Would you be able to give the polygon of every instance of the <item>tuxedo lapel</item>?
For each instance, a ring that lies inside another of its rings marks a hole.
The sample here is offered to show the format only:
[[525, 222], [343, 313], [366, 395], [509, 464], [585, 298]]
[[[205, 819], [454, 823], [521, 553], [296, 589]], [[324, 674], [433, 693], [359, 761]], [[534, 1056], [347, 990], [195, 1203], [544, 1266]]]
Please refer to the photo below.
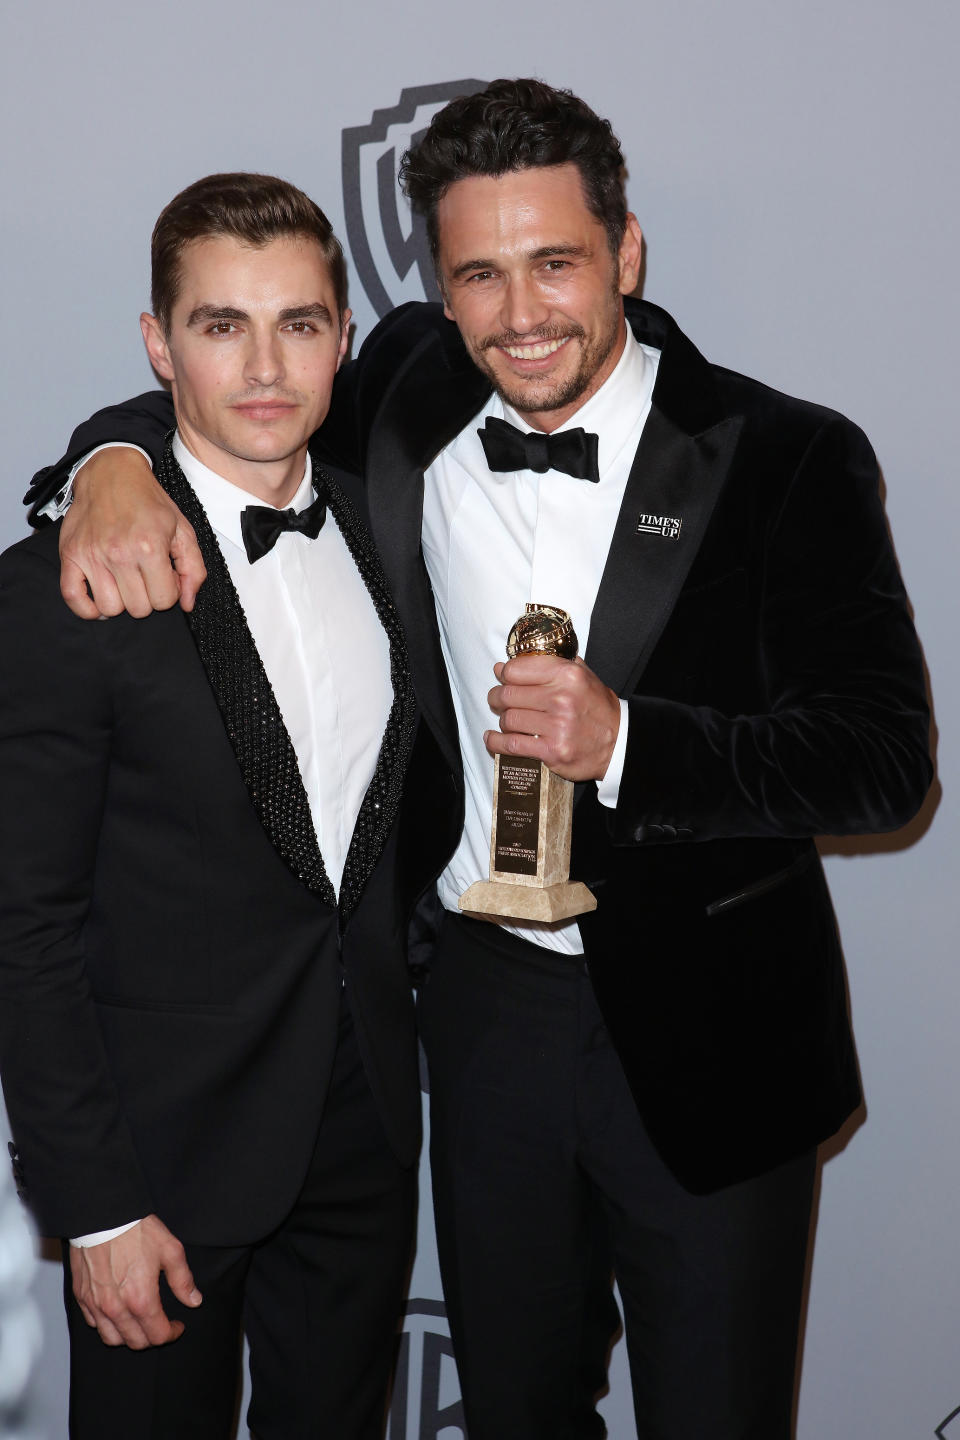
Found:
[[437, 633], [432, 592], [422, 556], [423, 473], [438, 453], [482, 407], [489, 393], [489, 386], [467, 357], [452, 325], [455, 342], [447, 344], [445, 331], [430, 331], [413, 347], [389, 382], [378, 412], [378, 422], [370, 428], [365, 464], [371, 527], [404, 626], [418, 702], [453, 768], [460, 768], [455, 719]]
[[661, 353], [649, 414], [637, 449], [592, 614], [585, 662], [617, 693], [626, 697], [635, 688], [668, 620], [696, 556], [731, 464], [742, 423], [740, 415], [730, 415], [717, 393], [712, 369], [666, 313], [654, 305], [627, 299], [625, 312], [638, 341], [657, 347]]
[[370, 595], [389, 642], [393, 699], [374, 774], [359, 811], [344, 866], [340, 892], [340, 911], [343, 920], [353, 911], [380, 855], [399, 808], [403, 783], [415, 733], [416, 705], [403, 631], [380, 560], [350, 501], [332, 477], [314, 461], [315, 474], [325, 483], [331, 512]]
[[742, 422], [739, 416], [722, 421], [696, 436], [687, 434], [653, 404], [633, 464], [593, 610], [585, 663], [618, 694], [626, 696], [635, 688], [675, 604], [697, 552], [726, 476]]
[[[295, 752], [220, 549], [201, 504], [176, 463], [169, 441], [156, 476], [193, 526], [208, 573], [188, 622], [255, 811], [278, 855], [302, 883], [330, 907], [339, 904], [324, 865]], [[342, 922], [354, 909], [383, 848], [397, 812], [415, 728], [415, 705], [403, 634], [377, 555], [352, 505], [336, 481], [315, 463], [315, 472], [326, 486], [329, 507], [372, 600], [389, 642], [393, 699], [374, 774], [360, 807], [344, 866], [339, 901]]]
[[156, 474], [160, 483], [193, 526], [208, 574], [187, 621], [214, 694], [252, 804], [271, 843], [292, 873], [325, 903], [336, 908], [336, 895], [324, 866], [296, 756], [229, 572], [203, 507], [173, 457], [170, 436]]

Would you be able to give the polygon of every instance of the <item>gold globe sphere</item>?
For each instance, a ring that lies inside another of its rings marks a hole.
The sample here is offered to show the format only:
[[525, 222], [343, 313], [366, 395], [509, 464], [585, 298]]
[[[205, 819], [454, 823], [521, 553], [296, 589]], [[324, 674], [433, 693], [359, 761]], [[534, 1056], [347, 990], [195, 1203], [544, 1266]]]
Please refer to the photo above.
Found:
[[507, 652], [509, 659], [521, 654], [539, 654], [556, 655], [571, 660], [576, 658], [578, 650], [578, 640], [569, 616], [565, 611], [557, 607], [530, 603], [511, 629], [507, 642]]

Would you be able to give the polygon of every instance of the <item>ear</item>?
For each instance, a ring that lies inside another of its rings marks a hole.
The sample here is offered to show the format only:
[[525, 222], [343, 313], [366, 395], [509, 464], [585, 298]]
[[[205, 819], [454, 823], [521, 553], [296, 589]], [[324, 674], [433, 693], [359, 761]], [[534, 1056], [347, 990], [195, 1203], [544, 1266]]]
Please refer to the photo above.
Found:
[[345, 357], [349, 342], [350, 328], [350, 322], [352, 318], [352, 312], [349, 308], [344, 310], [340, 320], [341, 330], [337, 358], [337, 369], [338, 371]]
[[174, 380], [174, 370], [168, 344], [160, 323], [155, 316], [145, 312], [140, 315], [140, 326], [148, 356], [154, 369], [162, 379]]
[[628, 212], [624, 234], [619, 247], [618, 257], [619, 271], [619, 292], [624, 295], [632, 294], [638, 283], [641, 271], [643, 248], [643, 236], [636, 217], [632, 212]]

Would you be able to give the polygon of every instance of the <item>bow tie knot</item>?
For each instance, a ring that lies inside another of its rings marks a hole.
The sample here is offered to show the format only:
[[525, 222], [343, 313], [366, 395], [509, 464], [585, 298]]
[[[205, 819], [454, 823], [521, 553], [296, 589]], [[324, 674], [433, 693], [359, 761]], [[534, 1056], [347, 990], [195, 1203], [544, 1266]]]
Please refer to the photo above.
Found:
[[489, 468], [496, 472], [509, 472], [527, 469], [540, 474], [552, 469], [594, 483], [599, 483], [598, 452], [598, 436], [579, 427], [547, 434], [538, 431], [522, 432], [509, 422], [489, 416], [484, 427], [477, 432], [481, 441]]
[[280, 534], [287, 531], [299, 533], [311, 539], [317, 537], [326, 519], [327, 501], [326, 493], [315, 481], [314, 486], [317, 497], [310, 506], [299, 512], [290, 508], [280, 511], [267, 506], [249, 505], [241, 512], [241, 532], [248, 560], [252, 564], [268, 553], [274, 546]]

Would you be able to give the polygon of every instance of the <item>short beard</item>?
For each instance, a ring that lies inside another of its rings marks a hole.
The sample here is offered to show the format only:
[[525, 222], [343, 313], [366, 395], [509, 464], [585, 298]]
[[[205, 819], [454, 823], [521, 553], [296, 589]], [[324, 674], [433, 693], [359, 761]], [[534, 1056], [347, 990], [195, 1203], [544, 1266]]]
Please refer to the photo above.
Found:
[[[574, 405], [588, 389], [594, 377], [610, 356], [618, 338], [620, 291], [615, 283], [612, 292], [615, 304], [612, 323], [609, 330], [581, 349], [580, 364], [570, 378], [552, 385], [533, 376], [527, 383], [510, 377], [506, 380], [496, 373], [485, 357], [486, 350], [519, 344], [522, 338], [510, 332], [484, 338], [472, 356], [474, 362], [504, 401], [520, 414], [550, 412]], [[546, 325], [522, 337], [526, 341], [534, 340], [544, 343], [568, 337], [572, 340], [585, 340], [586, 333], [581, 325], [569, 324], [564, 327]], [[538, 394], [530, 393], [536, 385], [545, 386]]]

